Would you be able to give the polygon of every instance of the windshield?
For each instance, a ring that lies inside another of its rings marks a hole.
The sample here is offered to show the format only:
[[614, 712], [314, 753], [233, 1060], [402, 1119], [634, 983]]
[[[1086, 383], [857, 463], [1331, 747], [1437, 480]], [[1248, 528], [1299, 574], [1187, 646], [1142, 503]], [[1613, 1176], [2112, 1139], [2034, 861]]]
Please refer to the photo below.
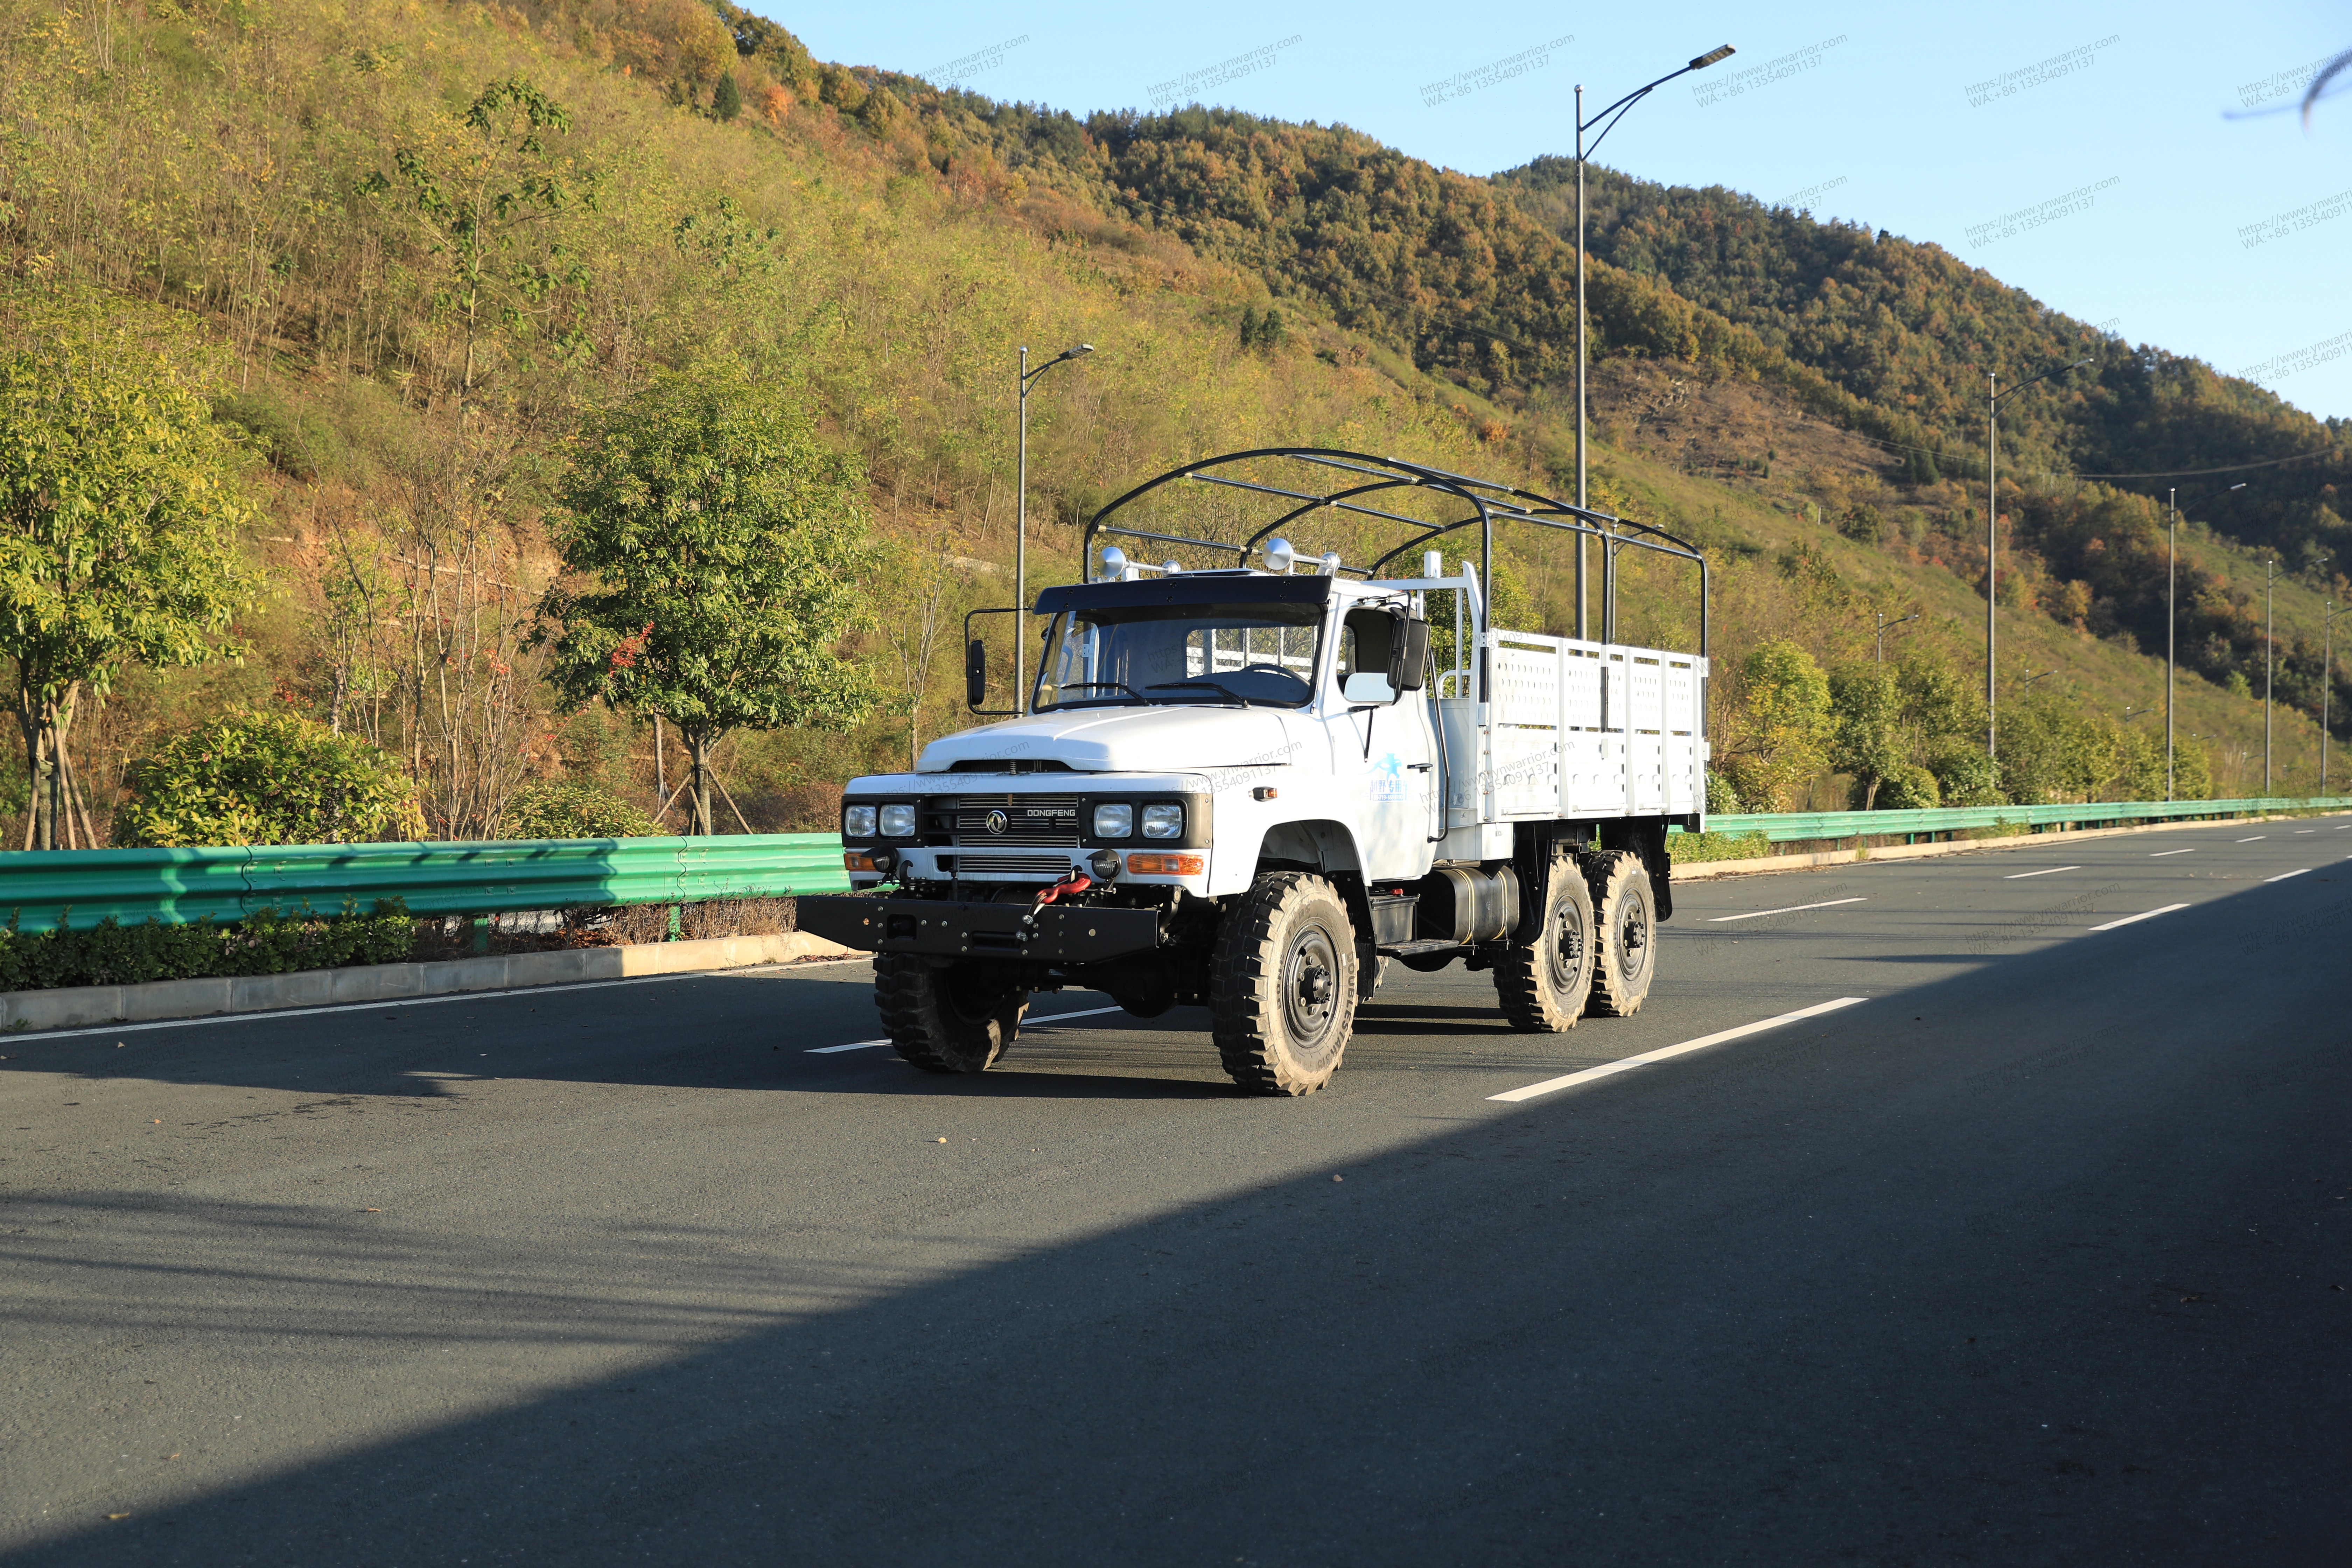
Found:
[[1324, 610], [1317, 604], [1259, 603], [1225, 605], [1202, 604], [1079, 608], [1057, 614], [1049, 633], [1035, 694], [1034, 708], [1150, 703], [1302, 706], [1310, 700]]

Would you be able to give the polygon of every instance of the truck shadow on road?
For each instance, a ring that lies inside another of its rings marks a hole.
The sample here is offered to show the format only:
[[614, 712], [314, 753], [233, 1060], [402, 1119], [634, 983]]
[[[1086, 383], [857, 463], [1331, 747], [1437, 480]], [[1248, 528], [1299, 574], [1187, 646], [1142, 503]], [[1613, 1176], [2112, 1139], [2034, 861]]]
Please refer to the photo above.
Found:
[[[1133, 1156], [992, 1191], [952, 1165], [892, 1179], [895, 1226], [863, 1236], [719, 1233], [668, 1247], [659, 1280], [623, 1247], [613, 1289], [571, 1285], [551, 1263], [510, 1315], [499, 1297], [514, 1260], [498, 1247], [436, 1230], [424, 1306], [379, 1327], [425, 1341], [501, 1323], [519, 1349], [593, 1340], [608, 1314], [629, 1364], [386, 1437], [338, 1399], [389, 1372], [279, 1397], [329, 1413], [308, 1454], [250, 1464], [194, 1416], [172, 1417], [214, 1447], [217, 1489], [109, 1521], [95, 1477], [72, 1483], [87, 1518], [5, 1554], [10, 1568], [510, 1561], [616, 1568], [623, 1563], [1529, 1563], [1684, 1562], [2124, 1562], [2193, 1553], [2205, 1562], [2332, 1562], [2348, 1532], [2343, 1334], [2345, 1130], [2341, 925], [2275, 923], [2260, 987], [2185, 986], [2247, 929], [2231, 898], [2087, 952], [2065, 946], [1898, 991], [1882, 1000], [1507, 1111], [1465, 1098], [1474, 1126], [1268, 1179], [1192, 1172], [1174, 1203], [1160, 1173], [1195, 1151], [1197, 1118], [1127, 1117], [1115, 1131]], [[30, 1433], [100, 1418], [68, 1356], [37, 1339], [12, 1373]], [[221, 1362], [262, 1365], [314, 1308], [262, 1295], [247, 1310], [194, 1314]], [[716, 1342], [628, 1303], [633, 1292], [719, 1304], [758, 1286], [772, 1275], [768, 1312]], [[1314, 1104], [1261, 1107], [1266, 1169], [1290, 1169], [1320, 1122]], [[878, 1242], [992, 1245], [996, 1261], [901, 1268]], [[110, 1331], [102, 1291], [49, 1310], [42, 1333]], [[869, 1278], [826, 1299], [811, 1289], [825, 1253], [857, 1245]], [[265, 1278], [270, 1247], [229, 1228], [217, 1265]], [[2217, 1063], [2249, 1087], [2214, 1096]], [[128, 1328], [172, 1325], [167, 1301]]]

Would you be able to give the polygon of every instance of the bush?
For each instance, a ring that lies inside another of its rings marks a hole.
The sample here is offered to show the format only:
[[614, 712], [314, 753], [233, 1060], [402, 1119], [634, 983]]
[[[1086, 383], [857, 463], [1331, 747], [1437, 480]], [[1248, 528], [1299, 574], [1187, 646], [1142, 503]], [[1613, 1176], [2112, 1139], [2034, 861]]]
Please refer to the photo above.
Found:
[[1940, 785], [1935, 774], [1927, 768], [1908, 763], [1899, 763], [1893, 766], [1881, 782], [1874, 808], [1885, 810], [1930, 808], [1942, 804]]
[[501, 818], [500, 836], [509, 839], [614, 838], [661, 836], [665, 829], [635, 806], [604, 790], [587, 785], [553, 783], [525, 786], [509, 798]]
[[292, 714], [233, 713], [182, 736], [126, 769], [127, 796], [113, 816], [113, 843], [120, 847], [175, 847], [366, 842], [424, 838], [427, 833], [413, 784], [391, 756], [358, 737], [334, 734], [319, 722]]
[[1739, 815], [1743, 808], [1737, 792], [1729, 780], [1710, 767], [1706, 773], [1706, 810], [1710, 815]]
[[2000, 771], [1992, 759], [1979, 750], [1956, 744], [1939, 752], [1931, 762], [1930, 770], [1938, 787], [1942, 804], [1958, 806], [1978, 806], [2007, 804], [2007, 798], [2001, 790]]
[[94, 928], [23, 933], [16, 910], [0, 931], [0, 990], [10, 991], [282, 973], [344, 965], [399, 963], [408, 959], [415, 940], [415, 922], [399, 899], [386, 899], [363, 916], [349, 900], [338, 918], [262, 910], [240, 922], [217, 926], [208, 919], [187, 924], [165, 924], [152, 918], [138, 926], [124, 926], [110, 917]]

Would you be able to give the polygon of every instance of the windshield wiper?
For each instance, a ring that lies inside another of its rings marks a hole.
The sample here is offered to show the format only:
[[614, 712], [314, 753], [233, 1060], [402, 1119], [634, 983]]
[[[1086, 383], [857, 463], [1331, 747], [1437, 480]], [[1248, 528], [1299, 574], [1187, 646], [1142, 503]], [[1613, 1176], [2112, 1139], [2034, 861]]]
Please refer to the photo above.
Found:
[[1250, 700], [1216, 681], [1203, 679], [1193, 679], [1186, 680], [1154, 683], [1147, 687], [1145, 690], [1154, 690], [1192, 687], [1208, 687], [1230, 700], [1236, 705], [1245, 708], [1250, 705]]

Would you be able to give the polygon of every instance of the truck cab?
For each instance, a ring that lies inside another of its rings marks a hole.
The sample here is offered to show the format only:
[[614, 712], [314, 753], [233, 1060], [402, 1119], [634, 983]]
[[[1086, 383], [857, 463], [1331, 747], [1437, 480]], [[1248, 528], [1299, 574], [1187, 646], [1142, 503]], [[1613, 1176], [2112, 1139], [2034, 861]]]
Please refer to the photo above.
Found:
[[[1069, 985], [1101, 990], [1138, 1016], [1205, 1006], [1224, 1067], [1246, 1089], [1298, 1095], [1327, 1083], [1386, 963], [1494, 969], [1504, 1014], [1522, 1028], [1565, 1030], [1589, 1011], [1623, 1013], [1639, 1006], [1655, 966], [1654, 921], [1670, 912], [1663, 840], [1670, 820], [1696, 826], [1703, 806], [1702, 658], [1491, 628], [1477, 567], [1428, 550], [1410, 575], [1349, 567], [1337, 551], [1307, 563], [1278, 535], [1243, 545], [1244, 565], [1139, 564], [1108, 546], [1082, 581], [1044, 590], [1031, 610], [1037, 661], [1011, 717], [933, 741], [912, 773], [858, 777], [845, 787], [840, 818], [852, 895], [801, 900], [803, 928], [876, 953], [877, 1000], [893, 1044], [910, 1061], [937, 1071], [982, 1071], [1014, 1040], [1031, 994]], [[986, 648], [974, 643], [972, 707], [984, 707]]]

